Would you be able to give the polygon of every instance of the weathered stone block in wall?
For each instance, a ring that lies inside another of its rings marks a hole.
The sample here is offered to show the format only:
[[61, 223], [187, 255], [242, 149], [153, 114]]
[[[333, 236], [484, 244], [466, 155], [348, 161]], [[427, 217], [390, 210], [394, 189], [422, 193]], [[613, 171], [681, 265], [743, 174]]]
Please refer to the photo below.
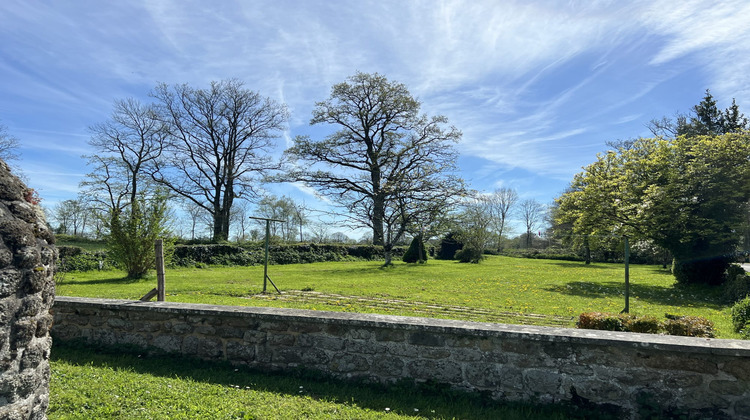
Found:
[[370, 365], [368, 361], [365, 357], [355, 354], [339, 353], [334, 356], [328, 367], [331, 372], [338, 373], [363, 372], [369, 371]]
[[750, 381], [750, 360], [746, 359], [737, 359], [735, 360], [729, 360], [725, 362], [724, 366], [724, 370], [730, 374], [741, 380], [746, 381]]
[[152, 341], [151, 346], [168, 353], [179, 353], [182, 348], [183, 340], [182, 336], [176, 335], [163, 334], [155, 337]]
[[410, 333], [408, 343], [414, 345], [419, 346], [442, 347], [446, 346], [446, 341], [444, 336], [432, 333], [421, 331]]
[[[345, 343], [345, 348], [352, 353], [373, 355], [376, 354], [382, 354], [391, 351], [392, 349], [401, 348], [400, 343], [396, 343], [384, 344], [380, 342], [353, 340], [347, 340]], [[412, 348], [413, 353], [417, 352], [413, 349]]]
[[405, 363], [402, 359], [380, 354], [372, 357], [371, 369], [371, 373], [380, 377], [387, 378], [394, 378], [398, 379], [406, 376], [404, 372]]
[[458, 363], [446, 360], [415, 360], [407, 364], [407, 369], [410, 377], [417, 379], [428, 380], [432, 380], [444, 383], [460, 383], [463, 379], [463, 375], [461, 367]]
[[233, 340], [226, 343], [226, 356], [229, 361], [236, 362], [240, 362], [249, 363], [255, 361], [255, 347], [246, 345], [242, 342]]
[[382, 342], [404, 342], [406, 334], [403, 330], [398, 330], [378, 328], [374, 330], [375, 336], [375, 340]]
[[312, 323], [292, 323], [288, 325], [286, 330], [290, 332], [303, 334], [316, 333], [323, 331], [323, 325]]
[[[504, 381], [504, 376], [502, 367], [500, 365], [492, 364], [483, 364], [472, 363], [465, 366], [465, 378], [470, 384], [482, 389], [499, 387]], [[520, 377], [516, 378], [512, 380], [520, 380]]]
[[648, 358], [644, 361], [644, 365], [651, 368], [670, 370], [682, 370], [700, 373], [715, 374], [718, 372], [718, 367], [716, 363], [702, 358], [690, 358], [679, 355], [663, 354], [659, 354]]
[[306, 334], [298, 336], [296, 344], [301, 347], [313, 347], [325, 350], [335, 351], [342, 350], [345, 344], [344, 340], [338, 337], [331, 337], [323, 335], [316, 335]]
[[750, 396], [750, 384], [745, 381], [713, 380], [709, 385], [709, 389], [714, 392], [723, 395], [741, 396], [746, 395]]
[[307, 367], [318, 367], [327, 365], [331, 358], [322, 349], [309, 348], [311, 349], [291, 348], [283, 348], [272, 351], [271, 361], [274, 363], [285, 364], [289, 364], [297, 366], [301, 365]]

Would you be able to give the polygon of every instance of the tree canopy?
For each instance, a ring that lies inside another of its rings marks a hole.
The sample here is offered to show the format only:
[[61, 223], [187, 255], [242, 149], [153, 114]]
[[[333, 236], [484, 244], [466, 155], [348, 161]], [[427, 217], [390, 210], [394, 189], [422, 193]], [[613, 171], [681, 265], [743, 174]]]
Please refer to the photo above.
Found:
[[279, 163], [271, 159], [271, 151], [275, 141], [284, 129], [288, 116], [286, 106], [245, 88], [241, 81], [233, 79], [211, 83], [207, 89], [194, 88], [186, 84], [173, 86], [162, 84], [155, 89], [153, 95], [158, 101], [160, 119], [164, 122], [167, 133], [167, 141], [164, 158], [159, 160], [153, 175], [155, 180], [169, 188], [172, 192], [202, 208], [213, 218], [213, 240], [228, 240], [232, 206], [235, 199], [256, 196], [261, 177], [271, 170], [279, 168]]
[[719, 284], [739, 240], [737, 229], [741, 226], [750, 196], [750, 137], [745, 134], [724, 134], [719, 136], [704, 135], [691, 137], [680, 136], [672, 140], [660, 138], [643, 138], [598, 156], [596, 161], [575, 176], [570, 188], [557, 199], [558, 208], [555, 214], [558, 223], [569, 223], [576, 234], [611, 233], [649, 240], [670, 251], [675, 259], [674, 272], [678, 281]]
[[442, 116], [429, 117], [420, 113], [420, 103], [412, 97], [405, 85], [391, 81], [378, 74], [357, 73], [341, 83], [334, 85], [329, 98], [316, 104], [310, 125], [329, 124], [337, 127], [337, 131], [320, 140], [300, 135], [294, 139], [294, 145], [285, 152], [295, 162], [284, 177], [286, 181], [302, 182], [315, 188], [345, 209], [345, 215], [355, 226], [372, 228], [373, 244], [385, 246], [386, 264], [390, 264], [390, 249], [413, 224], [430, 225], [432, 219], [440, 216], [439, 206], [444, 214], [452, 198], [463, 193], [463, 183], [455, 174], [457, 153], [453, 146], [462, 135], [455, 127], [447, 127], [448, 120]]

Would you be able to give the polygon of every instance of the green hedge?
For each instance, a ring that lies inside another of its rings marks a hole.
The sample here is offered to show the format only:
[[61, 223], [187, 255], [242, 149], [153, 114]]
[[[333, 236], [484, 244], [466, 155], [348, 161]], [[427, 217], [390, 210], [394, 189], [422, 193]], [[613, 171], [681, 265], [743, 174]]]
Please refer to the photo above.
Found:
[[[269, 247], [269, 264], [291, 264], [354, 260], [377, 260], [384, 259], [383, 247], [370, 245], [318, 244], [276, 244]], [[229, 244], [175, 245], [171, 266], [219, 265], [224, 266], [246, 266], [263, 264], [264, 258], [264, 245], [260, 243], [246, 243], [241, 245]], [[99, 269], [99, 261], [103, 261], [103, 268], [108, 269], [116, 266], [108, 259], [105, 252], [90, 253], [78, 247], [67, 246], [60, 248], [60, 260], [58, 264], [60, 271], [85, 271]], [[395, 247], [392, 252], [394, 258], [400, 258], [405, 252], [405, 247]]]
[[61, 272], [80, 271], [89, 271], [101, 269], [109, 269], [118, 267], [115, 262], [108, 258], [107, 253], [103, 251], [97, 251], [95, 252], [87, 251], [77, 246], [58, 246], [59, 258], [57, 265], [57, 270]]
[[505, 248], [499, 254], [501, 255], [520, 258], [545, 259], [575, 261], [583, 261], [585, 260], [581, 257], [562, 249], [551, 249], [547, 250], [543, 249], [511, 249]]

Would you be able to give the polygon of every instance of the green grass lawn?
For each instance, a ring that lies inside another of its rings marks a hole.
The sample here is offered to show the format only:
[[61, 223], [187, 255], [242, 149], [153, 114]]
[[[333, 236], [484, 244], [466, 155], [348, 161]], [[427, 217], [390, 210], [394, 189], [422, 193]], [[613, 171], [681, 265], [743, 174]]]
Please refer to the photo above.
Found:
[[225, 364], [166, 357], [96, 351], [92, 349], [54, 344], [51, 361], [50, 404], [48, 415], [50, 419], [332, 419], [422, 418], [443, 419], [554, 419], [587, 418], [587, 413], [560, 406], [533, 406], [492, 402], [477, 395], [453, 392], [437, 387], [418, 389], [413, 385], [402, 384], [390, 387], [349, 383], [301, 374], [266, 374]]
[[[364, 312], [484, 321], [573, 327], [578, 314], [585, 311], [619, 312], [624, 306], [624, 270], [621, 264], [593, 264], [588, 266], [578, 262], [527, 259], [491, 256], [480, 264], [462, 264], [451, 261], [431, 260], [421, 265], [398, 263], [388, 268], [380, 268], [380, 262], [344, 262], [270, 266], [269, 275], [284, 294], [278, 296], [269, 283], [268, 294], [262, 294], [263, 267], [234, 267], [182, 268], [166, 270], [167, 301], [248, 306], [268, 306], [337, 311]], [[664, 318], [664, 313], [705, 317], [714, 322], [719, 338], [739, 338], [732, 330], [729, 307], [721, 303], [721, 289], [704, 286], [675, 286], [673, 275], [659, 267], [633, 265], [630, 270], [631, 288], [630, 313]], [[156, 285], [154, 277], [136, 281], [125, 279], [123, 271], [66, 273], [57, 286], [57, 295], [127, 299], [138, 299]]]

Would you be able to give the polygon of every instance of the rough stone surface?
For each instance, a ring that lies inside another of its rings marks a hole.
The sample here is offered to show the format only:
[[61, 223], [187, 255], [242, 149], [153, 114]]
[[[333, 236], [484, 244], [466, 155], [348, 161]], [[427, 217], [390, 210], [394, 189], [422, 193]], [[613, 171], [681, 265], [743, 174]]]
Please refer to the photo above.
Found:
[[52, 233], [48, 228], [32, 190], [28, 189], [18, 178], [11, 174], [7, 165], [0, 160], [0, 419], [45, 419], [49, 400], [49, 358], [51, 343], [49, 332], [52, 321], [50, 311], [54, 298], [54, 265], [57, 254]]
[[[271, 308], [229, 307], [162, 302], [135, 302], [115, 300], [59, 297], [55, 303], [52, 335], [58, 340], [86, 339], [93, 344], [136, 344], [153, 353], [176, 353], [275, 371], [311, 369], [344, 379], [361, 378], [388, 384], [406, 379], [444, 383], [457, 389], [482, 392], [499, 400], [538, 403], [567, 402], [619, 413], [622, 418], [750, 419], [750, 341], [696, 338], [497, 324], [365, 314], [340, 313]], [[31, 350], [23, 363], [34, 365], [46, 353], [30, 343]], [[0, 376], [0, 401], [5, 397], [6, 384]], [[17, 329], [25, 341], [29, 335], [24, 328]]]

